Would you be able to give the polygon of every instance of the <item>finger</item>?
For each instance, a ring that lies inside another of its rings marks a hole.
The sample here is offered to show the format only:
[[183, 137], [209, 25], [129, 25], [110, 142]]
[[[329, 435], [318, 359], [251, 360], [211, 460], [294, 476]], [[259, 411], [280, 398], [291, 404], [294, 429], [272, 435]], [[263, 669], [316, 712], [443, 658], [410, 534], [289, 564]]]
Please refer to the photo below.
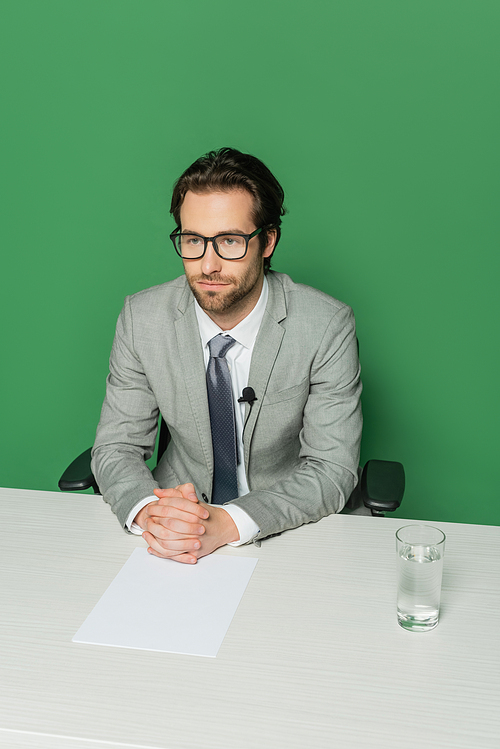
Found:
[[194, 514], [199, 518], [205, 519], [209, 517], [209, 512], [206, 506], [198, 503], [195, 503], [182, 497], [167, 497], [158, 499], [158, 503], [153, 503], [152, 508], [163, 507], [174, 507], [187, 513]]
[[201, 545], [200, 540], [191, 538], [185, 539], [172, 539], [162, 540], [147, 531], [145, 531], [142, 535], [145, 541], [156, 551], [165, 556], [171, 556], [176, 555], [182, 552], [194, 552], [200, 549]]
[[[171, 560], [186, 564], [194, 564], [197, 562], [197, 558], [189, 554], [185, 553], [180, 555], [168, 557]], [[146, 550], [151, 554], [160, 558], [167, 558], [164, 555], [157, 552], [150, 547]]]
[[144, 526], [146, 519], [150, 516], [149, 508], [158, 503], [156, 502], [152, 502], [145, 506], [141, 508], [141, 509], [134, 518], [134, 522], [138, 524], [141, 528]]
[[208, 510], [205, 510], [201, 513], [196, 514], [189, 512], [187, 512], [172, 505], [165, 505], [155, 504], [146, 514], [147, 516], [155, 518], [156, 522], [160, 522], [161, 519], [174, 518], [189, 523], [200, 523], [201, 519], [207, 520], [209, 516]]
[[149, 517], [145, 521], [145, 529], [151, 533], [156, 537], [162, 539], [175, 538], [180, 535], [186, 537], [197, 537], [205, 534], [205, 527], [197, 523], [185, 523], [184, 521], [173, 518], [163, 518], [160, 522], [156, 522], [157, 518]]
[[149, 533], [163, 542], [170, 540], [199, 539], [202, 534], [188, 533], [179, 533], [164, 527], [161, 523], [155, 523], [154, 519], [148, 518], [144, 524], [143, 531]]
[[161, 497], [167, 497], [182, 496], [190, 501], [197, 503], [198, 499], [194, 487], [192, 483], [188, 483], [186, 484], [178, 485], [177, 487], [173, 488], [170, 487], [166, 489], [155, 489], [154, 492], [156, 496]]
[[168, 552], [171, 555], [183, 552], [196, 552], [201, 546], [201, 542], [195, 538], [160, 539], [146, 530], [142, 535], [144, 539], [154, 549], [162, 553]]
[[176, 488], [169, 488], [165, 489], [155, 488], [154, 493], [158, 498], [171, 497], [181, 497], [182, 493], [177, 486]]
[[198, 499], [193, 483], [186, 483], [177, 487], [185, 498], [198, 503]]

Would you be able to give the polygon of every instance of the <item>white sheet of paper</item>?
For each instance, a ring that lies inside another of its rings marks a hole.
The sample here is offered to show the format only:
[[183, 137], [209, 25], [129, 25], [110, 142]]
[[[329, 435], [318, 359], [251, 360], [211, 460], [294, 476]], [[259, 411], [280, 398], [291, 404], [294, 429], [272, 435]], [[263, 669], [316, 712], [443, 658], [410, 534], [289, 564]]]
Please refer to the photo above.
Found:
[[193, 566], [151, 556], [146, 550], [139, 548], [134, 551], [73, 638], [73, 642], [160, 651], [174, 653], [215, 657], [224, 638], [258, 560], [253, 558], [217, 555], [212, 554], [202, 558]]

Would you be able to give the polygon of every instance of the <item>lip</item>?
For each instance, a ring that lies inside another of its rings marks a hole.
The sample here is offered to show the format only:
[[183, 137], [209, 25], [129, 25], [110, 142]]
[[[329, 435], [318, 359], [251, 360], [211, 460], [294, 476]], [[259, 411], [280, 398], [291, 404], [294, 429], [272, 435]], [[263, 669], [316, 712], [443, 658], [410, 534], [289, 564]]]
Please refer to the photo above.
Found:
[[228, 286], [230, 284], [226, 283], [216, 283], [202, 282], [198, 282], [198, 286], [203, 289], [209, 290], [213, 290], [222, 289]]

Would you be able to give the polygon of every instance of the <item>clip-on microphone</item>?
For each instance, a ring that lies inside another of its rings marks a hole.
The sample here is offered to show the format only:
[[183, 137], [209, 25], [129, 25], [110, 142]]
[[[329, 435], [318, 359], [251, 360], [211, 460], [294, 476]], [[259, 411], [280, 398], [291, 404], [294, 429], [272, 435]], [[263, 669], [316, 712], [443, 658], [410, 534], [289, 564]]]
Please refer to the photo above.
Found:
[[242, 392], [242, 396], [238, 400], [239, 404], [240, 403], [248, 402], [252, 407], [254, 401], [257, 400], [255, 393], [252, 387], [245, 387]]
[[257, 399], [254, 391], [252, 387], [245, 387], [242, 392], [242, 396], [238, 399], [238, 403], [248, 403], [250, 407], [248, 415], [245, 421], [244, 428], [245, 428], [247, 422], [250, 415], [253, 404]]

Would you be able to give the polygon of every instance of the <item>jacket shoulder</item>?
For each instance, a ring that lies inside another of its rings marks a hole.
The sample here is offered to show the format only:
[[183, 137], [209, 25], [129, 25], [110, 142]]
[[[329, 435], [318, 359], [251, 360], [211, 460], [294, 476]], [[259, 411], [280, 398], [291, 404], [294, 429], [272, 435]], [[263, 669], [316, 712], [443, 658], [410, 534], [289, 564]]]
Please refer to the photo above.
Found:
[[287, 313], [291, 313], [295, 309], [311, 310], [311, 314], [325, 313], [331, 316], [336, 314], [339, 310], [351, 311], [351, 309], [347, 304], [318, 289], [299, 283], [294, 282], [287, 274], [270, 271], [268, 275], [268, 282], [276, 288], [281, 288], [286, 301]]
[[170, 299], [179, 299], [186, 288], [187, 283], [184, 274], [177, 278], [161, 284], [153, 286], [130, 295], [126, 297], [133, 305], [159, 300]]
[[155, 310], [163, 310], [170, 309], [172, 312], [177, 308], [187, 289], [187, 284], [185, 276], [183, 275], [175, 279], [140, 291], [126, 297], [125, 300], [125, 307], [129, 307], [134, 314], [139, 314], [143, 312], [150, 314]]

